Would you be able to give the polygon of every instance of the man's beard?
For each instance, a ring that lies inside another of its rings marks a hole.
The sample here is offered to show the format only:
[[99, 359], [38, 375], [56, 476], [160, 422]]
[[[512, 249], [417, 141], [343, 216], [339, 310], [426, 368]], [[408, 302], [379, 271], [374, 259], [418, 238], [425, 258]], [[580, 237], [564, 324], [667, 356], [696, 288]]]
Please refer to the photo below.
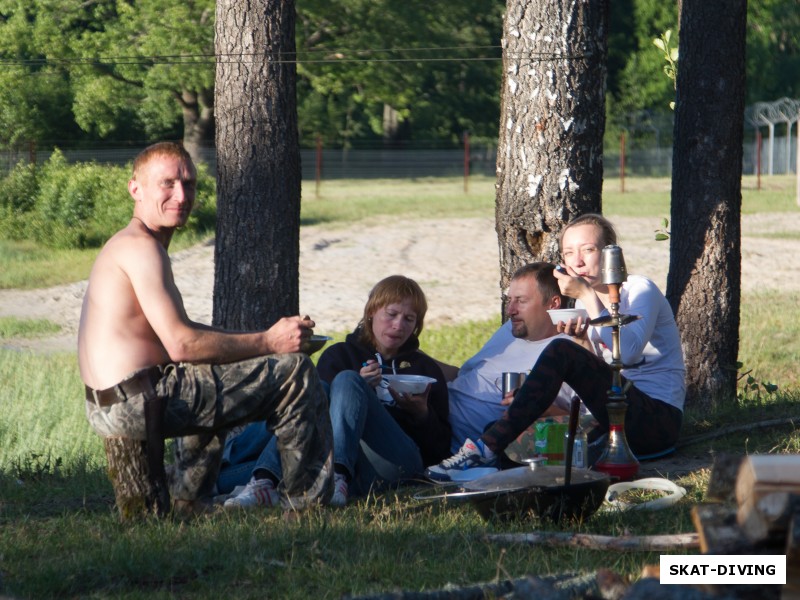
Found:
[[528, 332], [526, 324], [522, 321], [516, 322], [512, 321], [512, 335], [516, 338], [520, 338], [522, 339], [527, 338]]

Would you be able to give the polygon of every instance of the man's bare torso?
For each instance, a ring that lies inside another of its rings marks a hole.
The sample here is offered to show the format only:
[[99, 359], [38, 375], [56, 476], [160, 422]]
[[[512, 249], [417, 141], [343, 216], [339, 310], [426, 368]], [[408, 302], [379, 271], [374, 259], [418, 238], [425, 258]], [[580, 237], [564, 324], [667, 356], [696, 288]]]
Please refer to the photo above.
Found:
[[[98, 256], [91, 272], [82, 310], [78, 338], [79, 365], [82, 379], [89, 387], [103, 389], [113, 386], [135, 370], [167, 362], [170, 358], [147, 319], [131, 279], [131, 270], [139, 269], [137, 261], [144, 261], [155, 255], [160, 264], [151, 264], [147, 267], [167, 279], [166, 284], [174, 286], [166, 250], [134, 221], [109, 240]], [[175, 288], [176, 299], [181, 302]]]

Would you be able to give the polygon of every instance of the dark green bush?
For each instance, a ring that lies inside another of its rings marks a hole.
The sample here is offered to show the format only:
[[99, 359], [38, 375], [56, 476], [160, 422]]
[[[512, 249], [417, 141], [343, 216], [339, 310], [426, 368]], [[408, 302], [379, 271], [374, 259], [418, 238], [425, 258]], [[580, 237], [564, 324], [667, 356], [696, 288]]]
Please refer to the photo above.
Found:
[[35, 204], [35, 196], [37, 191], [36, 170], [33, 165], [22, 162], [17, 164], [14, 168], [4, 179], [0, 180], [0, 237], [7, 239], [16, 240], [25, 238], [26, 223], [32, 219], [30, 214]]
[[[126, 188], [132, 166], [122, 167], [103, 165], [94, 162], [69, 164], [61, 152], [56, 150], [42, 167], [20, 163], [0, 183], [0, 236], [6, 239], [29, 239], [51, 247], [62, 248], [76, 248], [99, 247], [112, 235], [127, 224], [132, 215], [133, 204]], [[215, 182], [202, 165], [198, 173], [198, 192], [194, 212], [185, 229], [200, 235], [214, 230], [216, 213]]]

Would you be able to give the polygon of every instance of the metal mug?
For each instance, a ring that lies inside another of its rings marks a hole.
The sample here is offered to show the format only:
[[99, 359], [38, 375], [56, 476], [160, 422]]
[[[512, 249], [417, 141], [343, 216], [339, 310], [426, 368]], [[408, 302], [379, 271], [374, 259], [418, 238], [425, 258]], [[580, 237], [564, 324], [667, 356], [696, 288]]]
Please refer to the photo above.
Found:
[[523, 372], [504, 372], [501, 376], [501, 390], [504, 397], [508, 392], [512, 392], [521, 387], [527, 377], [527, 373]]
[[619, 246], [613, 245], [609, 245], [602, 248], [601, 259], [601, 279], [603, 284], [621, 284], [627, 280], [627, 272], [622, 250]]

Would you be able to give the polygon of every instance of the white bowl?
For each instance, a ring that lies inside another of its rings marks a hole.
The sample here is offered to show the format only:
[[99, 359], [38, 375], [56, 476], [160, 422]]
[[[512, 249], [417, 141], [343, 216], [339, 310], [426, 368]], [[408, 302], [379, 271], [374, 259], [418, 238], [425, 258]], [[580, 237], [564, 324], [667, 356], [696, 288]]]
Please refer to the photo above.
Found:
[[399, 393], [420, 394], [424, 392], [427, 385], [436, 382], [436, 379], [420, 375], [406, 374], [385, 374], [382, 378], [387, 381], [390, 387]]
[[573, 308], [569, 309], [558, 309], [548, 310], [552, 323], [557, 325], [560, 321], [565, 323], [571, 319], [576, 319], [580, 317], [584, 318], [584, 323], [588, 318], [588, 310], [581, 308]]

